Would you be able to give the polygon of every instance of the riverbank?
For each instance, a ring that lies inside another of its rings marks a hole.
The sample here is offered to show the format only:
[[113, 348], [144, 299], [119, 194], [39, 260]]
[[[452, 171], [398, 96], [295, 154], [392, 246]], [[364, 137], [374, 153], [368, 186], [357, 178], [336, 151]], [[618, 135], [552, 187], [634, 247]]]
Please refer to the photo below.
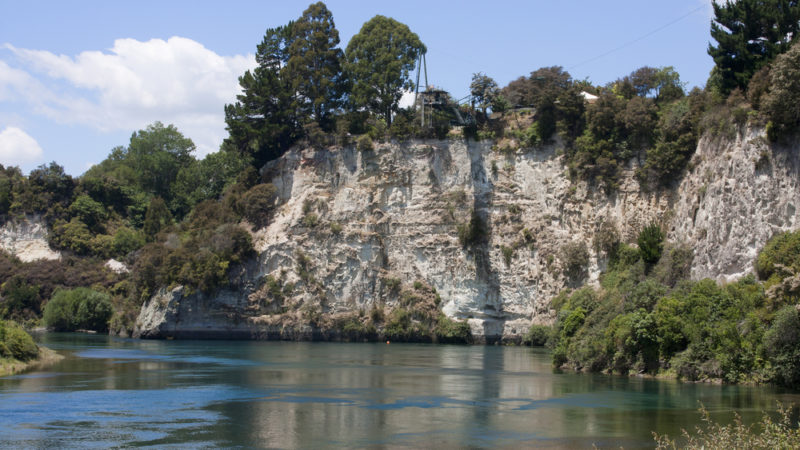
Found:
[[39, 345], [39, 356], [35, 359], [28, 361], [21, 361], [11, 358], [0, 358], [0, 377], [4, 376], [17, 374], [31, 370], [42, 369], [53, 365], [63, 359], [64, 357], [53, 350]]

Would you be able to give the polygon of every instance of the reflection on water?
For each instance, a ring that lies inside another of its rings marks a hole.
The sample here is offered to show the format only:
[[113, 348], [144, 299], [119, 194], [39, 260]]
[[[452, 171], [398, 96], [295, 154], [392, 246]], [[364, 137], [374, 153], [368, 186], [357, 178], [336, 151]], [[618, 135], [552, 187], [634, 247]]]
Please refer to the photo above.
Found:
[[0, 447], [106, 447], [114, 445], [161, 445], [275, 447], [515, 446], [560, 447], [612, 446], [639, 447], [652, 446], [651, 430], [677, 435], [681, 428], [692, 428], [698, 418], [697, 407], [701, 401], [717, 420], [730, 420], [734, 408], [748, 421], [756, 420], [763, 410], [775, 410], [775, 401], [800, 403], [800, 395], [765, 388], [684, 384], [672, 381], [552, 372], [547, 352], [511, 347], [256, 342], [138, 341], [72, 334], [43, 335], [43, 343], [69, 356], [47, 371], [0, 378]]

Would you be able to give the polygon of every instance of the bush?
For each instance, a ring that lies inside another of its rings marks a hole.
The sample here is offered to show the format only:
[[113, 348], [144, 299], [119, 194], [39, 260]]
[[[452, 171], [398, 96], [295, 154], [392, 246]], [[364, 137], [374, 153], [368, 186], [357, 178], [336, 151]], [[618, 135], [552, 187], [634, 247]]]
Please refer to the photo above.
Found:
[[780, 384], [785, 386], [794, 387], [800, 385], [800, 315], [796, 306], [792, 305], [785, 307], [778, 311], [770, 328], [764, 335], [764, 348], [771, 365], [772, 378]]
[[620, 234], [615, 223], [609, 220], [603, 220], [597, 227], [593, 239], [593, 246], [596, 252], [603, 252], [609, 257], [614, 254], [620, 242]]
[[43, 319], [46, 325], [56, 331], [74, 331], [80, 329], [92, 330], [100, 332], [108, 331], [108, 322], [113, 312], [110, 297], [106, 294], [80, 287], [74, 289], [57, 291], [45, 306]]
[[477, 211], [473, 210], [468, 224], [461, 224], [457, 225], [457, 231], [460, 243], [465, 247], [478, 245], [486, 241], [488, 234], [488, 228], [483, 218], [479, 215]]
[[6, 321], [0, 321], [0, 357], [16, 359], [20, 361], [28, 361], [37, 357], [39, 353], [39, 349], [30, 335], [14, 322]]
[[528, 332], [523, 339], [523, 344], [534, 346], [545, 346], [549, 341], [553, 332], [553, 327], [544, 325], [532, 325]]
[[663, 233], [659, 224], [655, 223], [651, 223], [643, 228], [640, 232], [637, 238], [637, 243], [639, 247], [639, 251], [642, 259], [646, 264], [651, 265], [657, 263], [661, 256], [663, 248], [664, 233]]
[[466, 321], [456, 321], [449, 318], [442, 313], [438, 317], [436, 327], [434, 331], [437, 342], [442, 343], [470, 343], [472, 339], [471, 329]]
[[[759, 424], [746, 426], [737, 413], [733, 423], [725, 426], [713, 421], [704, 406], [700, 407], [702, 426], [697, 426], [693, 435], [686, 430], [682, 430], [687, 442], [681, 444], [680, 448], [695, 449], [733, 449], [737, 448], [760, 449], [784, 449], [797, 448], [800, 441], [800, 432], [792, 418], [791, 407], [785, 408], [778, 404], [779, 419], [775, 422], [769, 414], [765, 412]], [[654, 432], [654, 438], [657, 444], [656, 449], [665, 450], [678, 448], [678, 444], [666, 435], [659, 435]]]
[[374, 149], [374, 144], [372, 139], [369, 135], [365, 134], [360, 136], [356, 139], [356, 146], [357, 150], [362, 151], [369, 151]]
[[778, 266], [783, 266], [791, 269], [794, 271], [800, 271], [800, 229], [799, 231], [782, 233], [769, 240], [758, 256], [755, 263], [755, 268], [758, 275], [761, 280], [766, 280], [775, 275], [781, 276]]
[[585, 242], [581, 241], [573, 241], [563, 246], [561, 250], [561, 256], [564, 269], [566, 274], [571, 280], [576, 281], [582, 278], [585, 274], [589, 261], [590, 256]]
[[257, 227], [263, 227], [267, 225], [270, 216], [275, 204], [277, 190], [275, 186], [270, 183], [258, 184], [249, 189], [242, 197], [243, 211], [242, 211], [245, 218]]
[[774, 62], [770, 74], [771, 83], [769, 92], [762, 97], [762, 109], [766, 114], [772, 125], [768, 137], [774, 141], [797, 129], [800, 124], [800, 44], [796, 43], [787, 52], [777, 57]]

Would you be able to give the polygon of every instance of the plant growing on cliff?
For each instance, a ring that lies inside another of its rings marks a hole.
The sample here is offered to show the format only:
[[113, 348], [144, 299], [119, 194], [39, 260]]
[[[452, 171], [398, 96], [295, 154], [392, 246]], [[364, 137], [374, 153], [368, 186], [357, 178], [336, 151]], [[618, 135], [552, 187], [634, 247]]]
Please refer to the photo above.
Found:
[[653, 222], [643, 228], [638, 234], [637, 241], [641, 257], [646, 264], [651, 265], [657, 263], [661, 256], [663, 247], [664, 234], [659, 224]]
[[581, 241], [573, 241], [564, 245], [561, 250], [561, 258], [565, 273], [572, 281], [576, 281], [582, 278], [585, 274], [590, 258], [589, 252], [585, 242]]
[[488, 227], [484, 220], [476, 210], [473, 210], [470, 215], [470, 221], [465, 224], [457, 224], [457, 232], [459, 240], [462, 246], [467, 247], [475, 246], [485, 242], [488, 236]]

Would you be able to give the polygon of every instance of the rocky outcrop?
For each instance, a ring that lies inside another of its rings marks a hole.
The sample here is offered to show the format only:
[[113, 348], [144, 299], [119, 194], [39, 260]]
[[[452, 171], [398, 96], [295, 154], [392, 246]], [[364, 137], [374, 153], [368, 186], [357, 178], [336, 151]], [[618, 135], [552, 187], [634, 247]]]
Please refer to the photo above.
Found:
[[[136, 336], [153, 337], [307, 338], [320, 330], [319, 324], [345, 314], [368, 311], [376, 306], [389, 310], [403, 302], [401, 293], [417, 282], [432, 287], [441, 299], [441, 309], [448, 317], [468, 322], [477, 340], [518, 340], [533, 323], [548, 323], [554, 319], [549, 301], [565, 287], [595, 282], [606, 261], [591, 245], [600, 223], [612, 223], [626, 242], [634, 242], [639, 229], [653, 220], [667, 224], [669, 240], [687, 243], [696, 253], [691, 275], [725, 280], [748, 272], [758, 249], [776, 232], [795, 227], [798, 217], [798, 165], [793, 151], [769, 147], [758, 130], [749, 130], [733, 140], [703, 138], [684, 178], [675, 189], [647, 192], [640, 187], [631, 167], [624, 173], [619, 189], [609, 195], [584, 183], [571, 183], [557, 145], [542, 149], [500, 153], [484, 142], [445, 141], [384, 144], [362, 153], [352, 148], [294, 149], [264, 168], [264, 174], [277, 188], [281, 203], [269, 226], [252, 232], [259, 258], [233, 275], [233, 288], [208, 296], [176, 290], [161, 292], [145, 304], [137, 324]], [[566, 270], [564, 248], [571, 243], [588, 243], [589, 259], [584, 272], [577, 275]], [[469, 224], [474, 212], [477, 221], [486, 224], [486, 234], [465, 245], [458, 236]]]
[[47, 229], [46, 225], [39, 216], [29, 216], [19, 219], [11, 219], [5, 222], [0, 229], [0, 248], [18, 258], [23, 262], [29, 262], [42, 259], [51, 260], [56, 260], [61, 258], [60, 252], [52, 250], [47, 241]]

